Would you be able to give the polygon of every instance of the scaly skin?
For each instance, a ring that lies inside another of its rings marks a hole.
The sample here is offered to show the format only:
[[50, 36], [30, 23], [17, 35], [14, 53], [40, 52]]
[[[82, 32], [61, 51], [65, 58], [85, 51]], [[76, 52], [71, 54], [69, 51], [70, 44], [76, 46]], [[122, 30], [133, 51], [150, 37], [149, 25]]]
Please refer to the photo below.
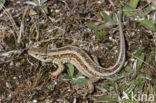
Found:
[[121, 19], [120, 14], [119, 17], [119, 22], [120, 40], [120, 51], [117, 62], [116, 62], [114, 66], [106, 68], [104, 68], [97, 64], [90, 58], [88, 54], [81, 49], [77, 47], [73, 46], [67, 46], [60, 48], [49, 50], [48, 50], [44, 48], [31, 48], [28, 50], [28, 54], [37, 59], [44, 62], [52, 62], [58, 65], [58, 69], [54, 72], [53, 71], [52, 76], [56, 76], [60, 74], [64, 69], [63, 63], [72, 63], [81, 73], [89, 78], [88, 84], [89, 90], [89, 92], [92, 92], [94, 88], [93, 86], [93, 82], [95, 82], [100, 79], [110, 76], [120, 71], [123, 65], [124, 65], [125, 59], [125, 40], [122, 28]]

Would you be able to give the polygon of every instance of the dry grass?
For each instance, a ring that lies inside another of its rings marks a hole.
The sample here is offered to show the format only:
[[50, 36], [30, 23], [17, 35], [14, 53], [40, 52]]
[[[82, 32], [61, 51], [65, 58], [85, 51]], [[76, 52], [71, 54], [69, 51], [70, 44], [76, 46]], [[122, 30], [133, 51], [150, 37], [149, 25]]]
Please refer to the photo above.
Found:
[[[126, 84], [132, 85], [137, 81], [141, 82], [144, 85], [135, 85], [134, 91], [140, 91], [149, 94], [155, 94], [156, 88], [155, 80], [156, 78], [155, 72], [156, 74], [156, 60], [152, 59], [149, 64], [148, 59], [149, 55], [155, 56], [156, 46], [156, 42], [155, 34], [150, 30], [142, 26], [135, 22], [130, 22], [124, 26], [124, 31], [126, 39], [127, 45], [127, 56], [125, 66], [119, 75], [116, 75], [105, 80], [102, 80], [95, 84], [97, 88], [93, 94], [83, 94], [79, 91], [83, 91], [83, 87], [78, 90], [77, 89], [73, 81], [63, 81], [62, 78], [66, 75], [68, 75], [66, 71], [61, 74], [58, 78], [54, 78], [50, 76], [50, 74], [55, 66], [49, 63], [45, 64], [38, 61], [31, 57], [27, 53], [27, 49], [32, 46], [38, 46], [48, 48], [61, 47], [67, 45], [74, 45], [80, 47], [92, 55], [98, 56], [101, 65], [107, 67], [114, 64], [118, 55], [116, 51], [118, 49], [119, 41], [118, 36], [118, 31], [114, 32], [114, 35], [111, 34], [112, 30], [111, 29], [107, 30], [108, 34], [104, 38], [98, 39], [95, 37], [96, 32], [86, 26], [88, 22], [93, 22], [96, 24], [104, 24], [105, 22], [100, 14], [100, 11], [110, 11], [111, 14], [115, 13], [119, 10], [117, 6], [120, 0], [101, 0], [101, 3], [99, 3], [95, 0], [86, 0], [81, 1], [77, 0], [76, 1], [70, 0], [59, 1], [55, 0], [49, 0], [42, 5], [47, 7], [48, 12], [43, 11], [43, 6], [36, 6], [28, 5], [24, 4], [24, 0], [19, 1], [22, 3], [17, 3], [17, 0], [14, 0], [14, 2], [8, 1], [4, 8], [1, 11], [2, 17], [0, 17], [0, 102], [5, 103], [9, 103], [10, 102], [15, 103], [19, 102], [24, 103], [30, 103], [35, 100], [39, 102], [54, 103], [63, 103], [66, 101], [70, 103], [90, 103], [94, 102], [97, 98], [106, 97], [118, 98], [118, 96], [122, 96], [122, 92], [130, 87]], [[134, 54], [139, 48], [144, 48], [145, 60], [138, 60], [144, 62], [140, 67], [135, 70], [134, 66], [137, 59]], [[146, 74], [148, 70], [151, 74], [152, 81], [145, 78], [141, 79], [137, 79], [138, 74]], [[140, 9], [146, 2], [144, 1], [140, 1]], [[127, 23], [130, 17], [126, 17], [125, 22]], [[122, 0], [122, 2], [127, 2], [127, 0]], [[151, 48], [155, 48], [155, 51], [151, 50]], [[114, 4], [116, 8], [112, 7]], [[116, 29], [118, 27], [113, 27]]]

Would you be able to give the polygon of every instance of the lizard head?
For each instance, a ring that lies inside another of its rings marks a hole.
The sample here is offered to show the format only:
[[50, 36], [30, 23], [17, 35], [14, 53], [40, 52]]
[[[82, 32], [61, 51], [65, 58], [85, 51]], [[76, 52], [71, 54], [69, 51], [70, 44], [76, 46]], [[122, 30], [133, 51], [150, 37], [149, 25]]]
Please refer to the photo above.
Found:
[[52, 57], [51, 59], [47, 54], [46, 50], [42, 48], [31, 48], [28, 50], [28, 54], [37, 59], [44, 62], [48, 62], [52, 61]]

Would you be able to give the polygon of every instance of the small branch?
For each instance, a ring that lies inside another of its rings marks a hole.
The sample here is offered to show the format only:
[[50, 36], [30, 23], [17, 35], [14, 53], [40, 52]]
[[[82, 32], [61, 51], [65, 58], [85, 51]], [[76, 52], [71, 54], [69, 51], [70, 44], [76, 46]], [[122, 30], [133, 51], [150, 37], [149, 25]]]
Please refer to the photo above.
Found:
[[24, 33], [24, 19], [26, 15], [26, 13], [28, 9], [28, 6], [25, 10], [24, 14], [23, 15], [21, 24], [19, 34], [17, 39], [17, 43], [20, 43], [21, 41], [22, 33]]

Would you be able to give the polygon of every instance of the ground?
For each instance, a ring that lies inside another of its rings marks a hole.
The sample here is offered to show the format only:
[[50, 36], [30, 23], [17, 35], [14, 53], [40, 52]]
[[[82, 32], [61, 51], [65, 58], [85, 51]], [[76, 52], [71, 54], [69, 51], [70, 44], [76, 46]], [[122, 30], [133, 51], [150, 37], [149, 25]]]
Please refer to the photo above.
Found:
[[[156, 100], [156, 86], [155, 82], [156, 78], [156, 43], [155, 10], [156, 9], [154, 1], [138, 0], [34, 0], [30, 1], [26, 0], [4, 0], [4, 5], [0, 12], [0, 102], [5, 103], [73, 103], [94, 103], [98, 102], [119, 103], [121, 102], [126, 103], [142, 103], [147, 102], [154, 103]], [[122, 22], [124, 35], [126, 39], [126, 60], [124, 66], [120, 72], [106, 79], [94, 83], [95, 91], [91, 94], [84, 91], [87, 89], [86, 78], [71, 64], [65, 64], [65, 71], [57, 77], [52, 77], [50, 73], [57, 69], [57, 65], [50, 63], [44, 63], [28, 55], [27, 50], [33, 46], [38, 47], [47, 48], [49, 49], [62, 47], [68, 45], [73, 45], [79, 47], [88, 53], [92, 58], [96, 56], [100, 65], [104, 67], [108, 67], [114, 65], [117, 59], [120, 50], [119, 45], [118, 17], [118, 11], [122, 11]], [[123, 99], [126, 93], [129, 99]], [[135, 100], [132, 96], [132, 93], [136, 95]], [[145, 97], [141, 98], [143, 93]]]

